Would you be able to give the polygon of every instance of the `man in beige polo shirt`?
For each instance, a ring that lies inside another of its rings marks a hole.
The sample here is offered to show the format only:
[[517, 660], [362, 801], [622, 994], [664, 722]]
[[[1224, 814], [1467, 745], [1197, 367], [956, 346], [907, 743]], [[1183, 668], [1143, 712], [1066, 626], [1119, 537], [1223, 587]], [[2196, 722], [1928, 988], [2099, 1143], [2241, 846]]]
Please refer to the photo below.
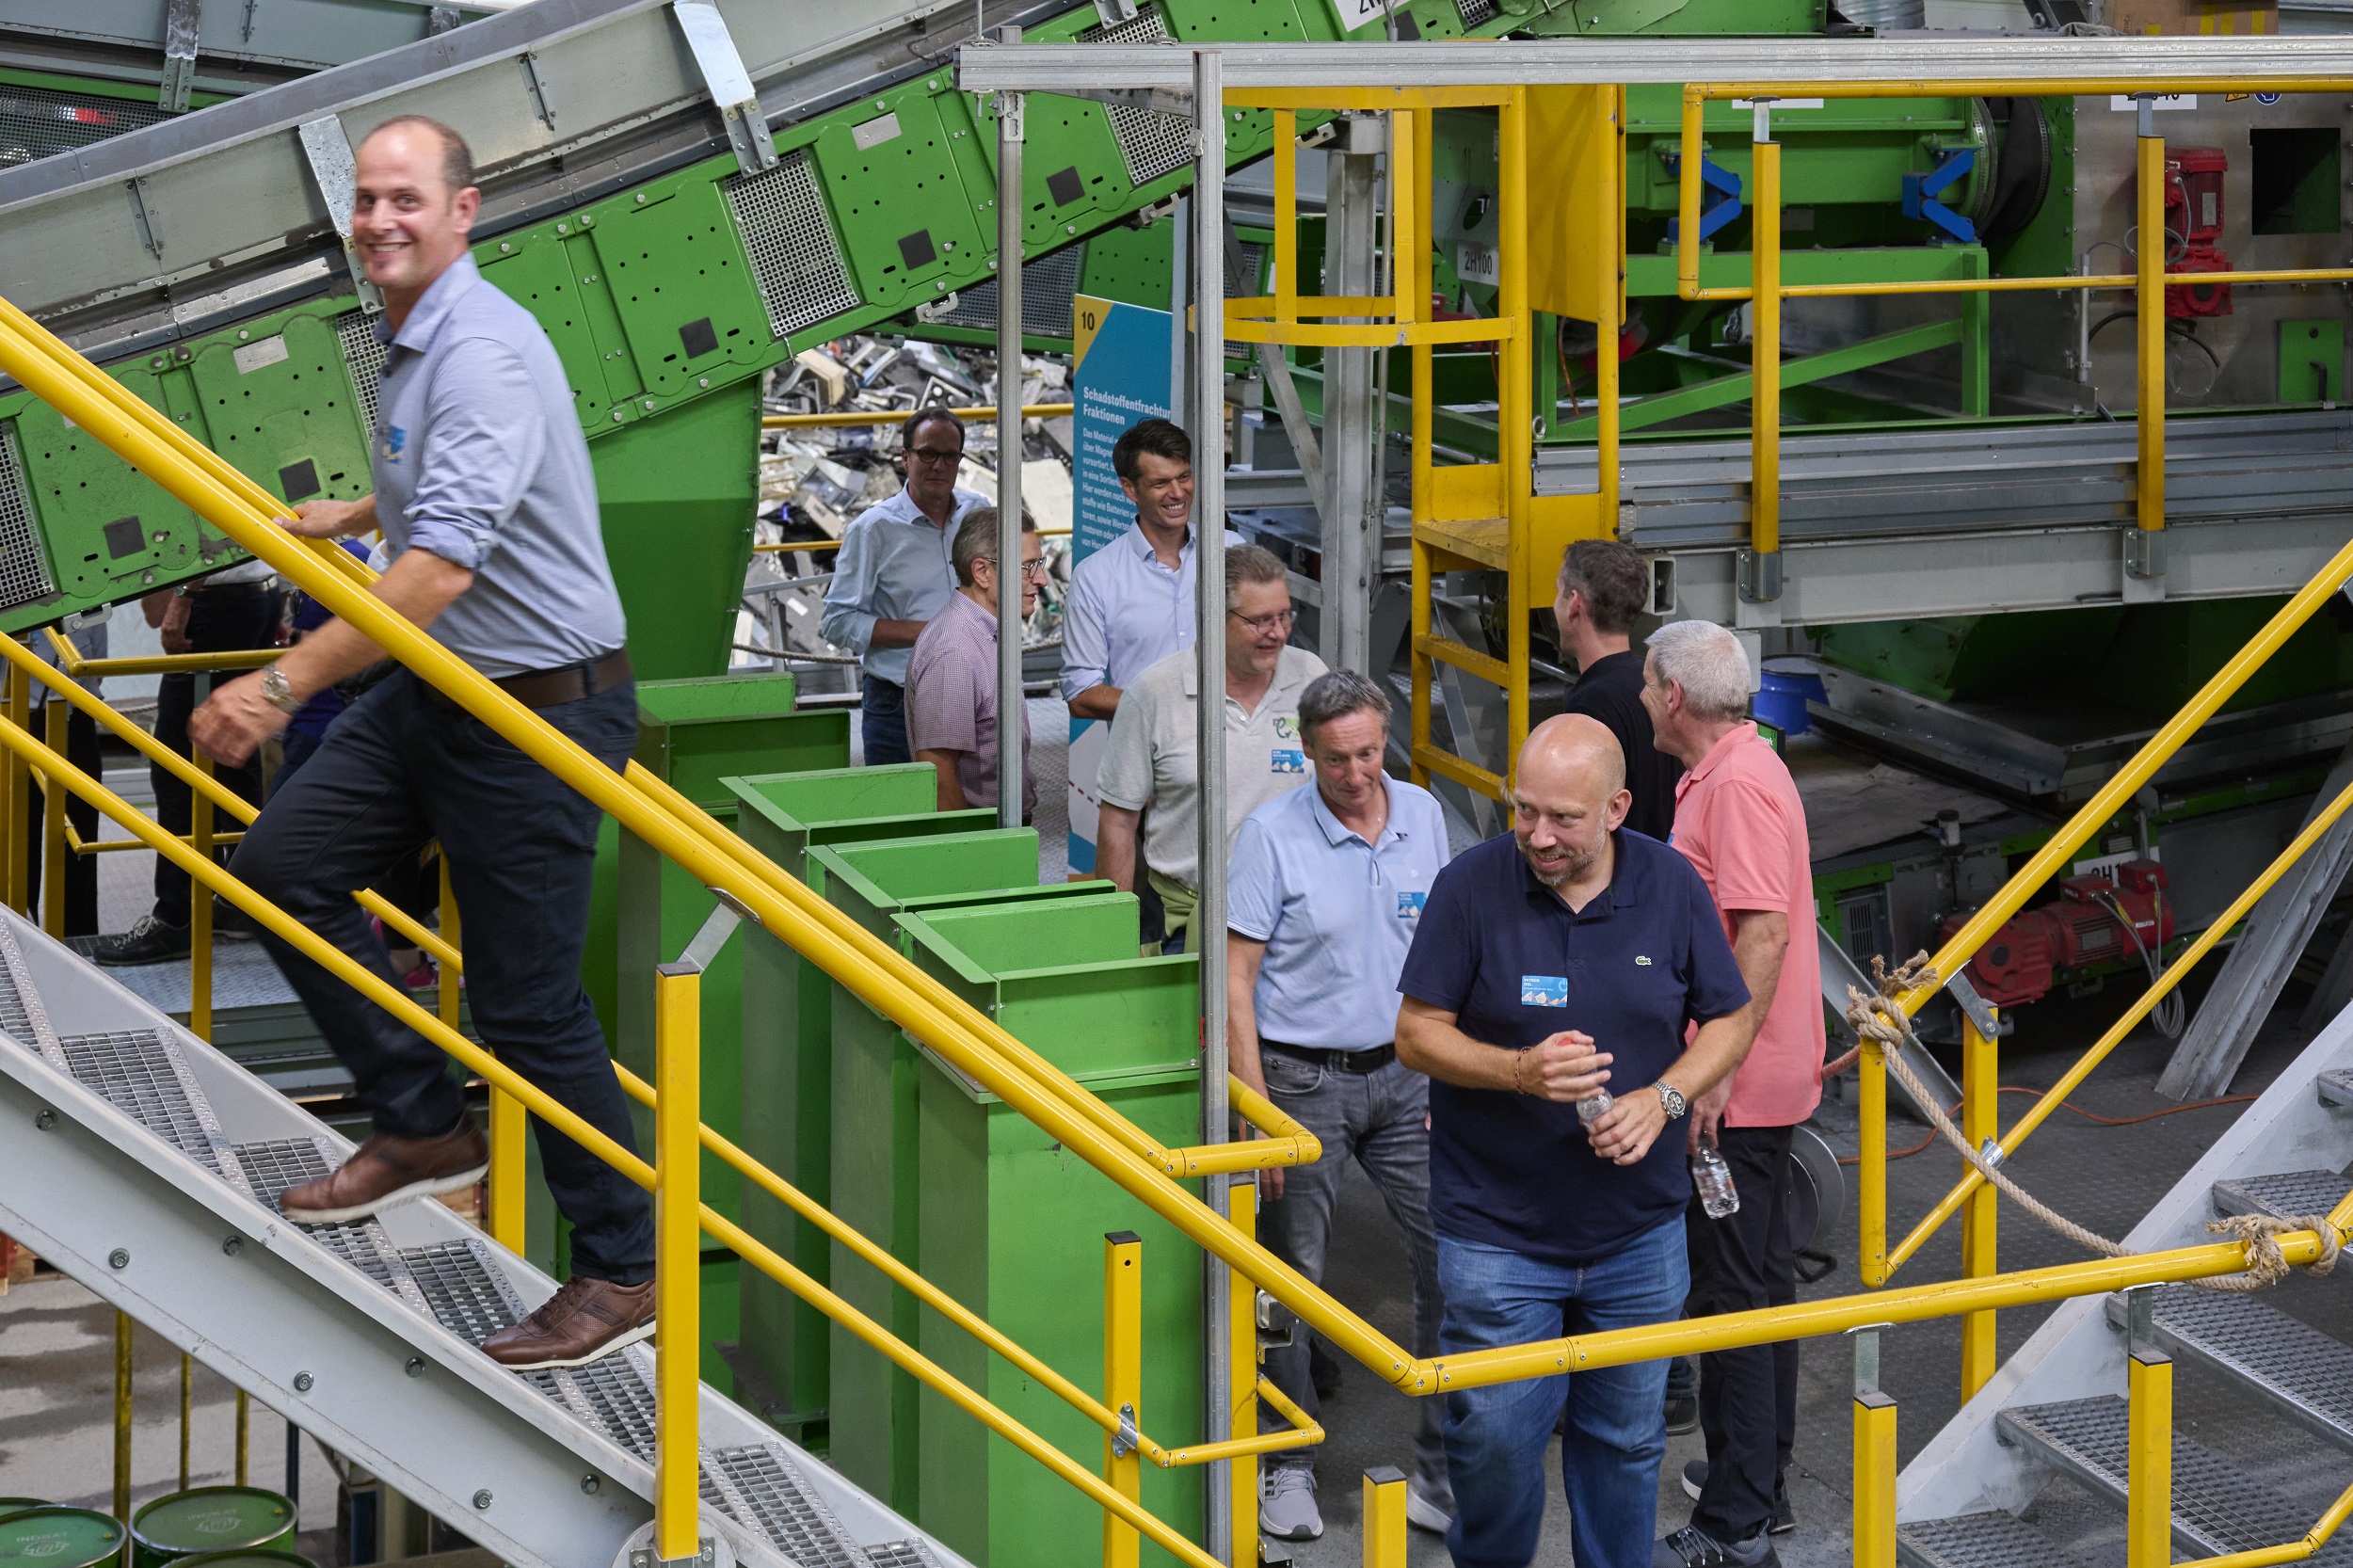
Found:
[[[1193, 918], [1197, 888], [1197, 655], [1190, 648], [1150, 665], [1122, 696], [1100, 767], [1097, 874], [1134, 891], [1139, 859], [1139, 818], [1145, 822], [1140, 847], [1144, 872], [1167, 910], [1168, 947], [1198, 951]], [[1225, 551], [1226, 649], [1225, 681], [1226, 729], [1226, 852], [1242, 822], [1260, 805], [1308, 781], [1308, 768], [1297, 713], [1302, 693], [1326, 667], [1316, 655], [1287, 646], [1292, 621], [1288, 577], [1281, 560], [1261, 547], [1240, 544]]]

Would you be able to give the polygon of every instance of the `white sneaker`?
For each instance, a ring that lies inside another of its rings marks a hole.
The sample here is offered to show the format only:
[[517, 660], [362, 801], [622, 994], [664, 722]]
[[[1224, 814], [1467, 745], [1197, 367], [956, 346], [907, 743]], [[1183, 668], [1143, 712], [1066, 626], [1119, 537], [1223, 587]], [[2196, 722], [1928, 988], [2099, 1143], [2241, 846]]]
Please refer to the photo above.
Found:
[[1262, 1533], [1283, 1540], [1300, 1541], [1320, 1539], [1324, 1529], [1315, 1496], [1315, 1480], [1311, 1470], [1301, 1465], [1271, 1466], [1262, 1479], [1260, 1527]]
[[1420, 1482], [1409, 1482], [1406, 1495], [1405, 1513], [1409, 1525], [1423, 1530], [1442, 1535], [1450, 1528], [1451, 1509], [1449, 1505], [1443, 1505], [1422, 1490]]

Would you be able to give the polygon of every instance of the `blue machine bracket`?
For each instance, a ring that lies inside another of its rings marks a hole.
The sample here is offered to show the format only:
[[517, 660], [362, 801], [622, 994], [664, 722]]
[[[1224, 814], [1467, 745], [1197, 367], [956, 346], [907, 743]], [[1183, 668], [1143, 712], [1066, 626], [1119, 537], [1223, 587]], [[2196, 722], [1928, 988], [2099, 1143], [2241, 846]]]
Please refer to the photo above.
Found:
[[1929, 222], [1949, 242], [1967, 246], [1978, 243], [1973, 221], [1935, 199], [1974, 168], [1977, 153], [1974, 147], [1945, 150], [1936, 168], [1927, 174], [1908, 173], [1902, 176], [1901, 210], [1904, 217]]
[[[1718, 193], [1718, 199], [1703, 208], [1699, 225], [1699, 238], [1703, 244], [1742, 213], [1742, 184], [1738, 176], [1703, 153], [1701, 180], [1704, 192], [1711, 190]], [[1660, 150], [1666, 171], [1671, 178], [1679, 177], [1680, 152]], [[1679, 242], [1680, 217], [1669, 217], [1668, 235], [1670, 244]]]

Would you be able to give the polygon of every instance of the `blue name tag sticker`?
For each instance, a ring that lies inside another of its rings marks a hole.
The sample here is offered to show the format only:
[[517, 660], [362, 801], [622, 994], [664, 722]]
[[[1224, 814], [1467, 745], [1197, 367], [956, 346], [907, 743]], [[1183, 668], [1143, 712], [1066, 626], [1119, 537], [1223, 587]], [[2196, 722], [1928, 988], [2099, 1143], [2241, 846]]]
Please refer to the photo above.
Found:
[[386, 432], [382, 448], [385, 458], [390, 461], [397, 461], [404, 453], [407, 440], [407, 433], [403, 427], [392, 426]]
[[1521, 1005], [1526, 1006], [1565, 1008], [1567, 1004], [1568, 981], [1563, 976], [1523, 975], [1521, 983]]
[[1280, 775], [1305, 775], [1307, 769], [1304, 751], [1295, 749], [1275, 749], [1271, 752], [1271, 772]]
[[1427, 902], [1428, 893], [1420, 891], [1400, 891], [1397, 896], [1397, 918], [1409, 920], [1417, 919], [1422, 913]]

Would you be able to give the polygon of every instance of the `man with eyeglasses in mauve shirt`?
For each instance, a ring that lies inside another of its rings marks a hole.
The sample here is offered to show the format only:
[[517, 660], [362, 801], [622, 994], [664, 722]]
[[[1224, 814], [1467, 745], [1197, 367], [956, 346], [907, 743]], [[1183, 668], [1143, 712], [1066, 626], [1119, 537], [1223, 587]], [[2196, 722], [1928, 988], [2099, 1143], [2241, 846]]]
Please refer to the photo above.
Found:
[[955, 527], [972, 508], [987, 504], [987, 498], [954, 487], [965, 449], [965, 425], [950, 409], [936, 406], [916, 412], [903, 429], [902, 464], [906, 480], [901, 492], [857, 515], [844, 533], [820, 624], [824, 640], [858, 657], [862, 674], [861, 731], [865, 764], [907, 763], [912, 760], [905, 715], [905, 688], [910, 652], [928, 622], [947, 607], [957, 586], [950, 557]]

